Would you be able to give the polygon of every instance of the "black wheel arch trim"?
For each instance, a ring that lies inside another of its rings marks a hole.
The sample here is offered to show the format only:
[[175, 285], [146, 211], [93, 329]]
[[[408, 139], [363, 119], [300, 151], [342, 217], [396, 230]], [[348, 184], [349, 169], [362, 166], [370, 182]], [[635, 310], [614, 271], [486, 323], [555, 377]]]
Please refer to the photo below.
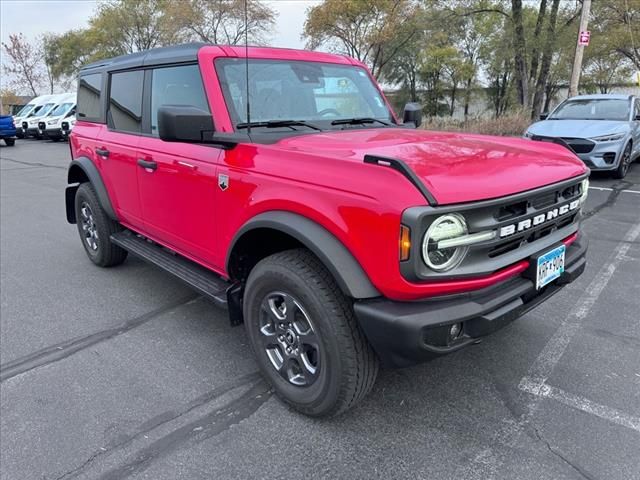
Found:
[[380, 297], [381, 294], [372, 283], [368, 276], [359, 263], [339, 239], [319, 224], [301, 215], [285, 211], [271, 211], [260, 214], [246, 222], [236, 234], [227, 253], [226, 266], [228, 272], [231, 259], [231, 255], [237, 243], [243, 235], [255, 229], [266, 228], [277, 230], [289, 235], [297, 240], [316, 255], [333, 276], [341, 289], [347, 295], [356, 299], [360, 299]]
[[79, 157], [71, 161], [69, 167], [67, 177], [67, 183], [70, 184], [66, 189], [65, 194], [66, 214], [68, 223], [76, 224], [75, 211], [75, 204], [74, 206], [76, 192], [82, 179], [78, 178], [76, 173], [78, 168], [81, 170], [92, 185], [97, 195], [99, 201], [106, 214], [113, 220], [118, 221], [107, 191], [101, 176], [97, 168], [89, 158], [85, 157]]

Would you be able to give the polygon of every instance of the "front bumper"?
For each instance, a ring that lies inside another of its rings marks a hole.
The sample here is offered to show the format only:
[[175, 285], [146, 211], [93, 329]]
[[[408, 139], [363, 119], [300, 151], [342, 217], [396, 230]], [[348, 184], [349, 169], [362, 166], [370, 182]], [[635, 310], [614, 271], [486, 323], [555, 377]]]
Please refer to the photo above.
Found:
[[61, 128], [54, 128], [52, 129], [45, 129], [43, 134], [46, 138], [53, 139], [59, 139], [64, 137], [63, 132]]
[[[565, 270], [560, 278], [538, 291], [535, 287], [535, 279], [532, 268], [520, 276], [480, 291], [417, 302], [398, 302], [383, 298], [359, 301], [354, 304], [355, 313], [361, 327], [383, 364], [388, 367], [405, 367], [445, 354], [456, 351], [505, 326], [559, 291], [564, 285], [572, 282], [583, 272], [586, 265], [587, 238], [582, 234], [565, 251]], [[462, 323], [462, 333], [453, 340], [449, 340], [449, 329], [456, 323]], [[538, 255], [545, 252], [540, 252], [530, 258], [532, 266]]]
[[576, 155], [592, 170], [615, 170], [618, 166], [622, 152], [626, 144], [626, 137], [625, 139], [612, 142], [608, 142], [596, 143], [592, 151], [588, 153], [580, 153]]

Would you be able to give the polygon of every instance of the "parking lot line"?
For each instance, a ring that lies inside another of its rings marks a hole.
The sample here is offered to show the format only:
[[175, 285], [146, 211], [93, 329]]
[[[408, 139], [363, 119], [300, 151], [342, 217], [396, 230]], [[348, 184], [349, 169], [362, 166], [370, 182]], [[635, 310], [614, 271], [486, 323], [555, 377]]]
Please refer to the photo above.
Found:
[[[603, 187], [589, 186], [589, 189], [597, 190], [602, 191], [613, 191], [616, 189], [608, 187]], [[620, 193], [625, 193], [640, 194], [640, 191], [636, 190], [631, 190], [625, 189], [627, 190], [620, 190]]]
[[[616, 245], [614, 258], [603, 265], [577, 302], [572, 311], [562, 322], [560, 326], [538, 356], [518, 385], [519, 390], [534, 396], [528, 403], [525, 412], [516, 419], [504, 418], [502, 424], [493, 434], [491, 443], [509, 447], [514, 447], [524, 429], [531, 421], [541, 398], [546, 398], [546, 380], [553, 370], [586, 317], [613, 276], [617, 268], [626, 255], [632, 244], [640, 235], [640, 217], [622, 240]], [[481, 478], [496, 477], [498, 470], [505, 462], [504, 455], [494, 451], [494, 447], [489, 446], [482, 449], [473, 457], [472, 465], [464, 465], [457, 472], [464, 478]], [[600, 410], [596, 407], [608, 408], [583, 399], [579, 399], [582, 403], [574, 402], [582, 406], [581, 410], [597, 415], [596, 411], [604, 414], [605, 410]], [[558, 399], [569, 401], [569, 396], [558, 395]], [[635, 425], [635, 419], [630, 417], [630, 425]], [[619, 413], [610, 408], [608, 413]], [[609, 418], [615, 418], [614, 414]]]
[[576, 304], [573, 310], [563, 321], [559, 328], [536, 359], [523, 379], [528, 378], [532, 385], [536, 384], [541, 388], [564, 353], [568, 345], [578, 330], [581, 323], [593, 307], [602, 292], [613, 276], [617, 268], [625, 257], [632, 244], [640, 234], [640, 217], [623, 239], [614, 249], [616, 253], [613, 259], [602, 267], [588, 286]]
[[634, 430], [640, 433], [640, 418], [625, 413], [607, 406], [596, 403], [588, 399], [574, 395], [556, 387], [545, 384], [541, 386], [536, 382], [531, 381], [528, 377], [524, 377], [518, 386], [521, 390], [543, 398], [550, 398], [568, 406], [596, 416], [611, 422]]

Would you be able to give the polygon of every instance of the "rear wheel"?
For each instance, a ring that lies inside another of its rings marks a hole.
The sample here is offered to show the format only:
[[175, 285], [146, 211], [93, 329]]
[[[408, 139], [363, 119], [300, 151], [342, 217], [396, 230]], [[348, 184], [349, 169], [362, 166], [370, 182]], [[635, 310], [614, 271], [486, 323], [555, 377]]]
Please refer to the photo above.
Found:
[[5, 138], [4, 140], [7, 146], [14, 146], [15, 144], [15, 139], [11, 138]]
[[109, 236], [123, 229], [120, 224], [111, 219], [103, 209], [91, 184], [83, 183], [78, 188], [75, 199], [75, 211], [78, 231], [84, 248], [90, 260], [95, 264], [102, 267], [114, 266], [122, 263], [127, 258], [127, 251], [112, 243]]
[[354, 405], [368, 393], [374, 384], [378, 369], [378, 360], [355, 319], [351, 302], [342, 292], [331, 275], [314, 255], [306, 250], [301, 249], [282, 252], [266, 258], [257, 264], [249, 276], [244, 300], [245, 326], [259, 365], [263, 373], [273, 386], [279, 397], [302, 413], [313, 416], [337, 415]]
[[614, 178], [623, 179], [626, 175], [632, 162], [631, 154], [632, 148], [632, 144], [628, 143], [625, 148], [620, 159], [618, 167], [614, 172]]

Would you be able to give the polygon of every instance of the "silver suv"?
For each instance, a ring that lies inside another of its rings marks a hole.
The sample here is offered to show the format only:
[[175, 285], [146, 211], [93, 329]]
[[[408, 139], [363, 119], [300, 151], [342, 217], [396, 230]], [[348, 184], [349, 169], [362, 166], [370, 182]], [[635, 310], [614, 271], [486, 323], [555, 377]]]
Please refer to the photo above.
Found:
[[630, 95], [620, 95], [603, 94], [599, 95], [585, 95], [573, 97], [563, 102], [550, 113], [541, 115], [541, 120], [531, 125], [525, 133], [525, 137], [540, 140], [549, 140], [564, 144], [573, 151], [593, 170], [611, 171], [616, 178], [623, 178], [627, 173], [632, 162], [640, 157], [640, 98]]

